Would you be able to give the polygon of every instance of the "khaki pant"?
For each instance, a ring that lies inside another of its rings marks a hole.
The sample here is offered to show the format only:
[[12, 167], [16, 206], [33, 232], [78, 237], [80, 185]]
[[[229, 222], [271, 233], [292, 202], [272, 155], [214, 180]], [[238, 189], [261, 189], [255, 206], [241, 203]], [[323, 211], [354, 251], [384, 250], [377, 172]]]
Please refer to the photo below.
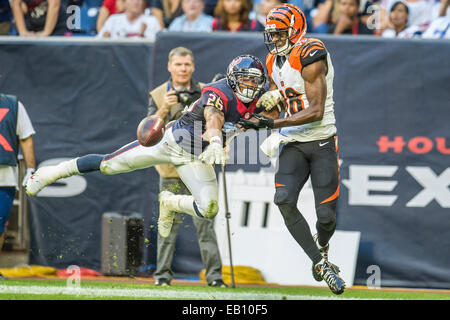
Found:
[[[222, 265], [215, 231], [214, 230], [214, 220], [202, 218], [193, 217], [193, 222], [196, 229], [202, 260], [206, 270], [206, 279], [209, 284], [211, 281], [222, 279]], [[184, 218], [188, 216], [184, 214], [176, 214], [174, 223], [170, 235], [166, 238], [161, 237], [158, 232], [157, 249], [157, 267], [154, 276], [155, 280], [160, 279], [166, 279], [170, 281], [173, 279], [173, 273], [171, 267], [176, 242], [176, 238], [180, 227], [183, 223]], [[167, 190], [176, 194], [190, 194], [188, 189], [180, 179], [172, 178], [161, 178], [160, 183], [160, 191]]]
[[9, 21], [5, 21], [7, 22], [1, 22], [0, 25], [0, 35], [9, 35], [10, 30], [11, 26], [11, 22]]

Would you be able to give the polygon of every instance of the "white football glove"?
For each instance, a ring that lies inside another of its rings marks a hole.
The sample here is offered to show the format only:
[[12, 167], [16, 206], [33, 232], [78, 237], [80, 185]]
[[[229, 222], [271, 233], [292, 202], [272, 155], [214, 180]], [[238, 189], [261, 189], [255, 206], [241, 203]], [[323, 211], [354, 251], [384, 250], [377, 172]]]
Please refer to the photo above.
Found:
[[279, 112], [282, 112], [280, 104], [284, 104], [284, 98], [279, 90], [275, 89], [277, 90], [271, 90], [264, 93], [259, 99], [256, 105], [256, 107], [260, 107], [260, 106], [264, 107], [266, 111], [268, 111], [272, 110], [275, 106], [278, 108]]
[[26, 170], [26, 174], [22, 181], [22, 186], [25, 187], [27, 183], [27, 182], [32, 175], [35, 171], [35, 169], [33, 168], [29, 168]]
[[[204, 152], [200, 154], [198, 158], [199, 160], [208, 164], [221, 164], [221, 165], [225, 164], [226, 160], [226, 154], [224, 149], [222, 145], [221, 139], [217, 137], [213, 137], [210, 141], [210, 143], [206, 148]], [[218, 138], [219, 139], [214, 139], [214, 138]]]

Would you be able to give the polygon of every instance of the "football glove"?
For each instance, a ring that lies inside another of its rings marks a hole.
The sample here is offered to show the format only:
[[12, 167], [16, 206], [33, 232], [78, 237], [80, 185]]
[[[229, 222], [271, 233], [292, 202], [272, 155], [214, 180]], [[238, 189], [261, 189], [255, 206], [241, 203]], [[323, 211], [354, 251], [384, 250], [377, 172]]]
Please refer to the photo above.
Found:
[[266, 92], [259, 98], [259, 99], [256, 105], [257, 109], [258, 108], [262, 106], [267, 111], [269, 111], [276, 107], [278, 108], [279, 112], [282, 112], [280, 104], [284, 104], [284, 98], [280, 91], [278, 90], [271, 90]]
[[242, 126], [245, 129], [253, 129], [257, 130], [262, 129], [273, 129], [274, 125], [274, 120], [265, 116], [257, 114], [255, 114], [252, 116], [258, 120], [256, 123], [250, 120], [246, 120], [241, 118], [238, 122], [238, 124]]
[[[210, 141], [210, 144], [206, 147], [205, 151], [200, 154], [198, 158], [201, 161], [208, 164], [219, 164], [224, 165], [226, 161], [226, 154], [224, 148], [223, 148], [221, 139], [217, 137], [213, 137]], [[216, 138], [218, 139], [213, 139]]]

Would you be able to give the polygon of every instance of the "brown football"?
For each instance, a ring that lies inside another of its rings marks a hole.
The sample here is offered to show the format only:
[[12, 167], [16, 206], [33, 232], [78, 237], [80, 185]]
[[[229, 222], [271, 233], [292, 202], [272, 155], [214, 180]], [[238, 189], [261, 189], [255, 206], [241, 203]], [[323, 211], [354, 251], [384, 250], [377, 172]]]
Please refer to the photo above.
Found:
[[165, 129], [164, 121], [160, 118], [156, 116], [148, 116], [142, 120], [138, 126], [137, 131], [137, 138], [141, 145], [148, 147], [156, 145], [161, 140], [164, 135]]

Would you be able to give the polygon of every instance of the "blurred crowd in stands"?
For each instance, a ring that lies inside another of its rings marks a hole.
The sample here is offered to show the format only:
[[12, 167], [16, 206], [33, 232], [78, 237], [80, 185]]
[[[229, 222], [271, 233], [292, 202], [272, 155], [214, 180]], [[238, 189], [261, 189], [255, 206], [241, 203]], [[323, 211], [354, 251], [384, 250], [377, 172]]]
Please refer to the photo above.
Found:
[[302, 9], [307, 20], [308, 33], [329, 34], [368, 35], [393, 38], [417, 38], [450, 39], [450, 0], [293, 0], [289, 1], [283, 0], [0, 0], [0, 35], [31, 36], [94, 36], [104, 38], [139, 38], [154, 39], [157, 32], [164, 31], [191, 32], [213, 32], [217, 31], [234, 32], [263, 32], [265, 23], [265, 18], [271, 8], [278, 4], [288, 2], [296, 5]]

